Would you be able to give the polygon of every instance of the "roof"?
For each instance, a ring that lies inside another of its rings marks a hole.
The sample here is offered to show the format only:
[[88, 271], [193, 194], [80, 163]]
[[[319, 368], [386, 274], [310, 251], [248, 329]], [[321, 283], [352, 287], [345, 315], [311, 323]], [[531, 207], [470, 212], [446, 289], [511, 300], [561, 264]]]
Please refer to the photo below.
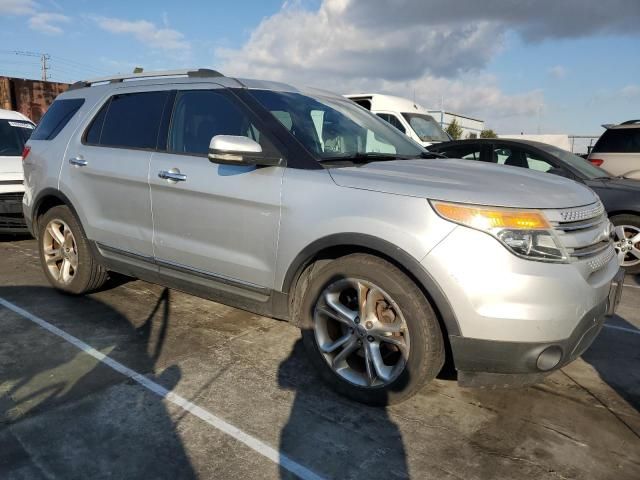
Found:
[[347, 94], [343, 96], [353, 100], [360, 99], [367, 99], [371, 100], [372, 106], [371, 110], [378, 111], [385, 111], [404, 112], [408, 113], [412, 112], [425, 114], [429, 114], [429, 110], [409, 99], [391, 95], [372, 93], [368, 94]]
[[493, 143], [497, 142], [505, 144], [516, 145], [522, 144], [544, 150], [550, 148], [559, 148], [557, 146], [541, 142], [531, 140], [504, 138], [483, 138], [479, 139], [465, 139], [439, 143], [431, 146], [428, 148], [436, 150], [442, 147], [456, 145], [462, 145], [472, 143]]
[[27, 121], [31, 122], [32, 123], [30, 119], [24, 115], [19, 112], [13, 111], [12, 110], [0, 109], [0, 119], [12, 120]]

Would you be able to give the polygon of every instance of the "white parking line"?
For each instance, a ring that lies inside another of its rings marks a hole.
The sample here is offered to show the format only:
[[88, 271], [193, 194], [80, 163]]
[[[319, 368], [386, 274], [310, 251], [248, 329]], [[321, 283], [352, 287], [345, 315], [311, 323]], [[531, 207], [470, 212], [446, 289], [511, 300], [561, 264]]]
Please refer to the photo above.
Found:
[[640, 289], [640, 285], [624, 284], [622, 285], [625, 287], [639, 289]]
[[604, 327], [621, 331], [628, 333], [639, 335], [640, 335], [640, 330], [636, 330], [629, 328], [614, 325], [606, 324], [605, 323]]
[[179, 395], [171, 392], [157, 383], [112, 359], [75, 337], [16, 305], [0, 297], [0, 305], [18, 314], [57, 336], [72, 344], [87, 354], [116, 371], [130, 378], [146, 389], [167, 400], [199, 418], [220, 431], [230, 436], [304, 480], [320, 480], [322, 477], [256, 438]]

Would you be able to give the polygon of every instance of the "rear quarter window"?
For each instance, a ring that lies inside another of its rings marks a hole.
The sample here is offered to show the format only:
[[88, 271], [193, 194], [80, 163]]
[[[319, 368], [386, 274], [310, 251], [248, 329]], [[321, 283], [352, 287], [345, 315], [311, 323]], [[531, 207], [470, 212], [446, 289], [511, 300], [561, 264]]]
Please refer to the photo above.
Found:
[[597, 142], [592, 151], [596, 153], [600, 152], [605, 153], [640, 153], [640, 128], [628, 128], [624, 129], [612, 129], [606, 130]]
[[47, 111], [31, 136], [31, 139], [38, 140], [53, 140], [67, 124], [83, 104], [85, 99], [67, 99], [65, 100], [56, 100]]

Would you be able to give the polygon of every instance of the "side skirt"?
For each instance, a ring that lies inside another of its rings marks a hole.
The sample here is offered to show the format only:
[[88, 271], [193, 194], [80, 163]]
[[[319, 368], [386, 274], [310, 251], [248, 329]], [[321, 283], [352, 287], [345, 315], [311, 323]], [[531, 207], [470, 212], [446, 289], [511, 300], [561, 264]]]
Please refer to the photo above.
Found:
[[108, 270], [174, 289], [256, 314], [282, 320], [289, 321], [289, 294], [253, 285], [241, 283], [231, 279], [211, 274], [184, 266], [156, 260], [152, 257], [145, 256], [117, 249], [95, 242], [91, 242], [91, 246], [96, 259]]

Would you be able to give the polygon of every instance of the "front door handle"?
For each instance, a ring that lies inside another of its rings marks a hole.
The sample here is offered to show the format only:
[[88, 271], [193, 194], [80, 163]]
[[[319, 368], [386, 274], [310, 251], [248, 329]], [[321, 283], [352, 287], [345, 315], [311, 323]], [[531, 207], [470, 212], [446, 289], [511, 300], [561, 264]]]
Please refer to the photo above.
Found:
[[180, 173], [179, 169], [173, 168], [169, 170], [163, 170], [159, 171], [158, 176], [159, 178], [167, 180], [171, 183], [174, 183], [187, 180], [187, 175]]
[[82, 167], [87, 165], [88, 164], [87, 160], [86, 160], [81, 157], [73, 157], [68, 160], [71, 165], [78, 167]]

